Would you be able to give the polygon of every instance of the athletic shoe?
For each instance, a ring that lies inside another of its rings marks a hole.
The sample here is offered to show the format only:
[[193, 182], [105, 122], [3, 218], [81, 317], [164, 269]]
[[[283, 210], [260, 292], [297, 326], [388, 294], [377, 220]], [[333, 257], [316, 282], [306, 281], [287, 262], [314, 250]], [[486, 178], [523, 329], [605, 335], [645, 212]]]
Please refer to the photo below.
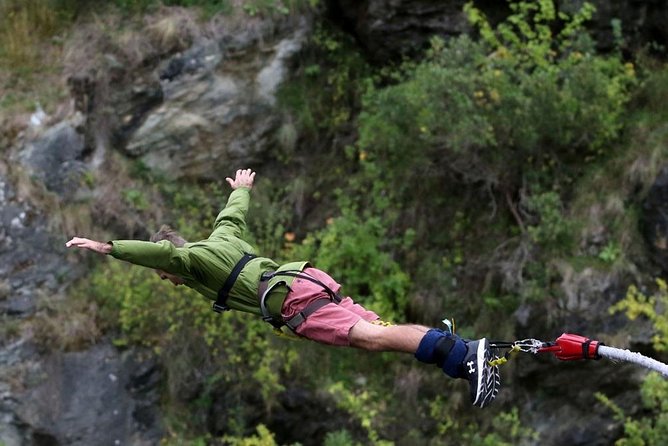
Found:
[[488, 406], [495, 398], [498, 393], [500, 386], [500, 375], [498, 370], [498, 366], [492, 366], [488, 363], [494, 359], [490, 351], [489, 344], [486, 338], [467, 342], [467, 351], [462, 364], [464, 378], [468, 379], [470, 388], [470, 393], [472, 404], [482, 408]]

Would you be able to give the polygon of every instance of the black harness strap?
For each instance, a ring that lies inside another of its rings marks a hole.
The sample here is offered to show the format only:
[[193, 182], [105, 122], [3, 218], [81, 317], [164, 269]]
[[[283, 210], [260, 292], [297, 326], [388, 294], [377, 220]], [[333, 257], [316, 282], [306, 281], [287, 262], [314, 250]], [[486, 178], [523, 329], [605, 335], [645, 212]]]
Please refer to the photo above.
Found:
[[288, 276], [302, 279], [310, 281], [322, 287], [323, 289], [330, 297], [335, 303], [339, 303], [341, 300], [340, 294], [336, 293], [330, 288], [322, 282], [314, 277], [302, 271], [296, 270], [287, 270], [285, 271], [269, 272], [265, 272], [261, 277], [261, 281], [267, 281], [276, 276]]
[[240, 273], [246, 264], [252, 259], [256, 257], [255, 255], [246, 253], [235, 265], [218, 293], [217, 299], [213, 304], [212, 309], [219, 313], [229, 310], [226, 304], [229, 294]]
[[321, 298], [313, 301], [309, 304], [300, 312], [289, 320], [284, 321], [285, 325], [287, 325], [291, 330], [295, 331], [299, 325], [301, 325], [307, 318], [320, 309], [325, 306], [336, 302], [333, 301], [329, 298]]

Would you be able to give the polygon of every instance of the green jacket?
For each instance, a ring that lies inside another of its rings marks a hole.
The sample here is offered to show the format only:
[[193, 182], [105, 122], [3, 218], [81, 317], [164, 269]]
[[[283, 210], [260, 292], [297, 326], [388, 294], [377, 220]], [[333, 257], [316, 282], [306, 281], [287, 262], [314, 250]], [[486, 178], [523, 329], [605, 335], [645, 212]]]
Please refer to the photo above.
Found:
[[[249, 206], [250, 195], [248, 188], [236, 188], [230, 195], [226, 206], [218, 215], [215, 221], [213, 231], [207, 239], [192, 243], [187, 243], [182, 247], [175, 247], [171, 242], [164, 240], [156, 243], [132, 240], [112, 240], [111, 256], [138, 265], [161, 270], [178, 276], [184, 279], [185, 285], [197, 291], [209, 299], [216, 301], [218, 290], [222, 287], [233, 268], [245, 253], [253, 254], [253, 248], [246, 242], [240, 238], [246, 228], [246, 216]], [[280, 266], [270, 258], [256, 257], [247, 263], [239, 275], [229, 295], [226, 305], [232, 309], [261, 315], [257, 293], [261, 274], [270, 270], [303, 270], [308, 262], [293, 262]], [[278, 316], [283, 302], [293, 278], [284, 276], [274, 278], [269, 282], [270, 286], [279, 281], [286, 282], [287, 286], [276, 287], [266, 301], [272, 315]]]

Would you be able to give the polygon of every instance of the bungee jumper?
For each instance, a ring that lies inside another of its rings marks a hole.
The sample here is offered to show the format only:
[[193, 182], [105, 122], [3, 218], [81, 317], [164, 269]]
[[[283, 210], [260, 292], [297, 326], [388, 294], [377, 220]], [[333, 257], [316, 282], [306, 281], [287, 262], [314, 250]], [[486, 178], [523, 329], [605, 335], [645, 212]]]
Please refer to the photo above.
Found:
[[74, 236], [65, 247], [89, 250], [152, 269], [164, 280], [168, 280], [175, 286], [186, 285], [213, 301], [213, 310], [219, 312], [234, 310], [257, 314], [276, 329], [286, 327], [298, 336], [328, 345], [353, 347], [369, 351], [386, 351], [410, 353], [420, 362], [437, 365], [447, 376], [468, 380], [472, 405], [482, 408], [488, 406], [496, 397], [500, 388], [500, 375], [492, 347], [487, 339], [467, 340], [455, 335], [454, 331], [409, 324], [394, 325], [383, 322], [378, 315], [339, 293], [341, 286], [325, 272], [313, 267], [306, 261], [297, 261], [280, 265], [271, 259], [256, 255], [251, 245], [241, 238], [245, 229], [251, 191], [256, 174], [250, 169], [238, 169], [234, 178], [225, 178], [232, 190], [225, 207], [215, 219], [212, 232], [207, 239], [189, 243], [171, 227], [164, 226], [147, 241], [121, 240], [102, 242]]

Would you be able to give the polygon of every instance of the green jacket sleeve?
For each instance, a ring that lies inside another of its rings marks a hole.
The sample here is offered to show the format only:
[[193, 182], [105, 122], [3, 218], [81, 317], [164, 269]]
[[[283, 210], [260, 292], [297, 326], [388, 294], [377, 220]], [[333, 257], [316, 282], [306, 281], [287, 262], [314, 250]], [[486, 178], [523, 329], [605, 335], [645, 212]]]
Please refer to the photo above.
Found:
[[156, 243], [144, 241], [130, 240], [118, 240], [112, 242], [112, 251], [109, 253], [114, 257], [138, 265], [155, 269], [159, 269], [172, 274], [179, 275], [185, 275], [189, 272], [190, 264], [187, 250], [175, 247], [171, 242], [164, 240]]
[[234, 190], [230, 195], [227, 203], [225, 207], [218, 215], [214, 224], [214, 229], [209, 239], [229, 235], [240, 238], [246, 229], [246, 215], [249, 209], [250, 191], [248, 188], [242, 187]]

